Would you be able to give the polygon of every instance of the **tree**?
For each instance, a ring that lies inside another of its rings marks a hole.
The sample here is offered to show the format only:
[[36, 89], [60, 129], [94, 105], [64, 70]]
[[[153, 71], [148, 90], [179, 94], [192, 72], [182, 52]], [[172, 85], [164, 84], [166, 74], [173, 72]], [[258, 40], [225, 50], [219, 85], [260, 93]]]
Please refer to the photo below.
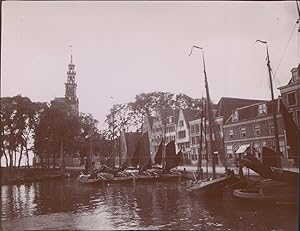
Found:
[[38, 109], [38, 104], [34, 103], [27, 97], [23, 97], [19, 95], [18, 96], [1, 98], [1, 138], [2, 142], [1, 151], [1, 156], [4, 155], [6, 159], [6, 163], [8, 166], [8, 159], [6, 153], [7, 152], [9, 156], [10, 167], [17, 167], [17, 153], [19, 153], [18, 167], [20, 167], [21, 161], [23, 154], [24, 150], [27, 157], [27, 165], [29, 168], [29, 160], [28, 153], [32, 146], [32, 141], [34, 130], [36, 116]]
[[[74, 151], [74, 147], [75, 139], [79, 136], [80, 132], [80, 122], [79, 117], [72, 112], [68, 106], [64, 103], [52, 103], [50, 107], [48, 107], [41, 113], [40, 118], [40, 122], [36, 128], [35, 137], [35, 149], [42, 158], [47, 157], [48, 161], [48, 168], [49, 166], [49, 158], [52, 154], [53, 164], [54, 169], [56, 165], [56, 159], [57, 155], [61, 152], [62, 147], [66, 149], [66, 152]], [[62, 158], [64, 158], [64, 152], [60, 154], [62, 154]]]

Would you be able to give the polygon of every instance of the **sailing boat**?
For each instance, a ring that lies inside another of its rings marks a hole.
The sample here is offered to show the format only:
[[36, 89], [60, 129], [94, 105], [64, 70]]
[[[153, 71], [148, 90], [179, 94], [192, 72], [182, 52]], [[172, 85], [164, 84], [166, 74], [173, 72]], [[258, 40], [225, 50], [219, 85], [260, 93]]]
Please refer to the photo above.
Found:
[[[275, 137], [276, 148], [275, 151], [264, 146], [262, 154], [263, 158], [262, 164], [253, 154], [247, 154], [241, 161], [243, 165], [255, 171], [261, 176], [276, 181], [271, 181], [275, 186], [271, 187], [267, 185], [263, 184], [260, 186], [259, 191], [245, 191], [245, 189], [237, 189], [233, 191], [233, 195], [237, 198], [245, 200], [253, 199], [258, 200], [266, 200], [270, 199], [278, 203], [287, 203], [296, 205], [298, 198], [298, 187], [299, 173], [281, 169], [281, 164], [279, 144], [277, 123], [275, 105], [271, 72], [270, 61], [268, 49], [266, 45], [267, 51], [267, 65], [269, 73], [270, 88], [273, 106], [273, 118]], [[297, 146], [297, 128], [293, 120], [289, 118], [289, 114], [280, 98], [280, 108], [287, 130], [287, 134], [289, 134], [289, 138], [294, 140], [289, 145], [293, 148], [296, 154], [298, 149]], [[256, 41], [267, 45], [267, 41], [256, 40]], [[286, 183], [284, 185], [279, 185], [277, 181]], [[283, 198], [282, 195], [286, 195]], [[300, 11], [299, 16], [300, 18]]]
[[[264, 148], [262, 154], [263, 158], [264, 158], [262, 163], [255, 157], [251, 155], [248, 155], [242, 159], [242, 163], [247, 167], [258, 173], [260, 175], [267, 178], [285, 182], [291, 185], [298, 186], [299, 173], [295, 172], [288, 171], [281, 168], [281, 160], [279, 156], [279, 146], [278, 131], [276, 115], [272, 80], [269, 54], [267, 45], [267, 67], [268, 67], [271, 92], [273, 107], [273, 117], [276, 146], [276, 152], [268, 148]], [[299, 144], [297, 140], [297, 127], [295, 123], [291, 117], [283, 103], [281, 98], [279, 98], [280, 102], [280, 111], [282, 114], [286, 129], [288, 139], [288, 143], [294, 153], [297, 153], [298, 148]], [[271, 157], [278, 160], [276, 163], [267, 163], [266, 155], [272, 156]], [[256, 40], [262, 43], [267, 44], [267, 41]], [[298, 156], [295, 156], [296, 160], [298, 161]], [[300, 18], [300, 12], [299, 15]]]
[[172, 169], [178, 166], [181, 161], [182, 157], [182, 153], [181, 150], [180, 150], [177, 155], [176, 152], [175, 141], [171, 141], [166, 145], [165, 160], [165, 165], [163, 169], [162, 168], [162, 172], [160, 175], [160, 180], [179, 179], [181, 176], [182, 175], [177, 172], [172, 171]]
[[144, 180], [156, 180], [158, 176], [157, 174], [152, 173], [152, 172], [148, 170], [151, 169], [152, 165], [151, 163], [150, 148], [148, 132], [145, 132], [139, 140], [136, 146], [132, 159], [132, 166], [136, 168], [138, 168], [138, 176], [137, 174], [136, 179], [137, 181]]
[[213, 152], [213, 148], [212, 141], [213, 143], [212, 135], [213, 129], [212, 131], [213, 116], [211, 108], [211, 103], [210, 98], [207, 78], [206, 71], [203, 48], [197, 46], [193, 46], [189, 55], [189, 56], [192, 54], [193, 48], [201, 49], [203, 53], [202, 58], [203, 56], [203, 63], [205, 82], [206, 93], [207, 103], [207, 111], [209, 131], [209, 149], [211, 153], [212, 161], [212, 177], [205, 180], [196, 181], [192, 183], [188, 190], [192, 193], [198, 196], [223, 196], [223, 191], [224, 187], [230, 184], [233, 184], [239, 181], [239, 179], [233, 175], [232, 171], [228, 170], [225, 175], [219, 178], [216, 178], [215, 159]]

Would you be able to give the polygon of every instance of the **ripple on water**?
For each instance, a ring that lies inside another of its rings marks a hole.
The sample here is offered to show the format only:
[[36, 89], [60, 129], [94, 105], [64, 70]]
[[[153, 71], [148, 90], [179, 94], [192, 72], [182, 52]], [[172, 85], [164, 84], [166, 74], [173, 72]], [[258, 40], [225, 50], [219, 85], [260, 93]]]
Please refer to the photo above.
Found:
[[[71, 180], [66, 183], [58, 182], [42, 182], [26, 187], [6, 187], [1, 189], [6, 196], [2, 206], [3, 211], [2, 216], [5, 226], [12, 228], [4, 230], [27, 229], [82, 229], [86, 230], [99, 229], [146, 229], [157, 230], [161, 229], [232, 230], [244, 230], [251, 227], [261, 231], [266, 227], [270, 227], [270, 230], [294, 230], [298, 220], [297, 214], [290, 213], [290, 211], [261, 209], [244, 209], [230, 204], [230, 210], [220, 202], [201, 201], [191, 197], [182, 189], [183, 185], [179, 183], [149, 183], [130, 185], [115, 185], [105, 186], [101, 188], [85, 187]], [[258, 219], [264, 216], [263, 223]], [[239, 216], [245, 218], [240, 220]], [[252, 211], [256, 212], [254, 216]]]

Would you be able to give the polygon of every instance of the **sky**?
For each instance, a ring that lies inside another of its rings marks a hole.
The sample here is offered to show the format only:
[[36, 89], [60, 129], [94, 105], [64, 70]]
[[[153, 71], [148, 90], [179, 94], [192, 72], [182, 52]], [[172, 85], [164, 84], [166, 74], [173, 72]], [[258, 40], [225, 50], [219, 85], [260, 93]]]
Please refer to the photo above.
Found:
[[[195, 50], [191, 56], [188, 55], [193, 45], [204, 47], [206, 68], [211, 98], [216, 104], [221, 97], [231, 97], [267, 100], [271, 98], [266, 60], [266, 45], [254, 42], [258, 39], [268, 41], [269, 50], [275, 88], [287, 84], [291, 76], [291, 69], [299, 65], [299, 40], [296, 1], [264, 2], [248, 2], [160, 1], [127, 1], [112, 2], [106, 1], [81, 2], [43, 1], [4, 1], [2, 5], [1, 72], [1, 96], [14, 96], [18, 94], [29, 97], [33, 101], [49, 102], [56, 97], [64, 97], [67, 77], [67, 66], [70, 62], [71, 46], [75, 68], [80, 112], [91, 113], [99, 122], [99, 127], [105, 127], [104, 120], [113, 104], [132, 102], [137, 94], [155, 91], [164, 91], [174, 93], [184, 93], [194, 98], [205, 97], [202, 58], [200, 50]], [[276, 97], [280, 91], [275, 90]]]

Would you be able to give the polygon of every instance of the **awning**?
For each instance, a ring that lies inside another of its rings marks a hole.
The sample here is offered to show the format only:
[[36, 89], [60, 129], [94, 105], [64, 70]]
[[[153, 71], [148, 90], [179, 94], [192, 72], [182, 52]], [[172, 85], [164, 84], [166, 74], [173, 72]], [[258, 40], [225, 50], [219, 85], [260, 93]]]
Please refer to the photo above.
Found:
[[241, 145], [235, 153], [237, 154], [241, 154], [245, 152], [250, 146], [250, 144], [243, 144], [245, 145]]

